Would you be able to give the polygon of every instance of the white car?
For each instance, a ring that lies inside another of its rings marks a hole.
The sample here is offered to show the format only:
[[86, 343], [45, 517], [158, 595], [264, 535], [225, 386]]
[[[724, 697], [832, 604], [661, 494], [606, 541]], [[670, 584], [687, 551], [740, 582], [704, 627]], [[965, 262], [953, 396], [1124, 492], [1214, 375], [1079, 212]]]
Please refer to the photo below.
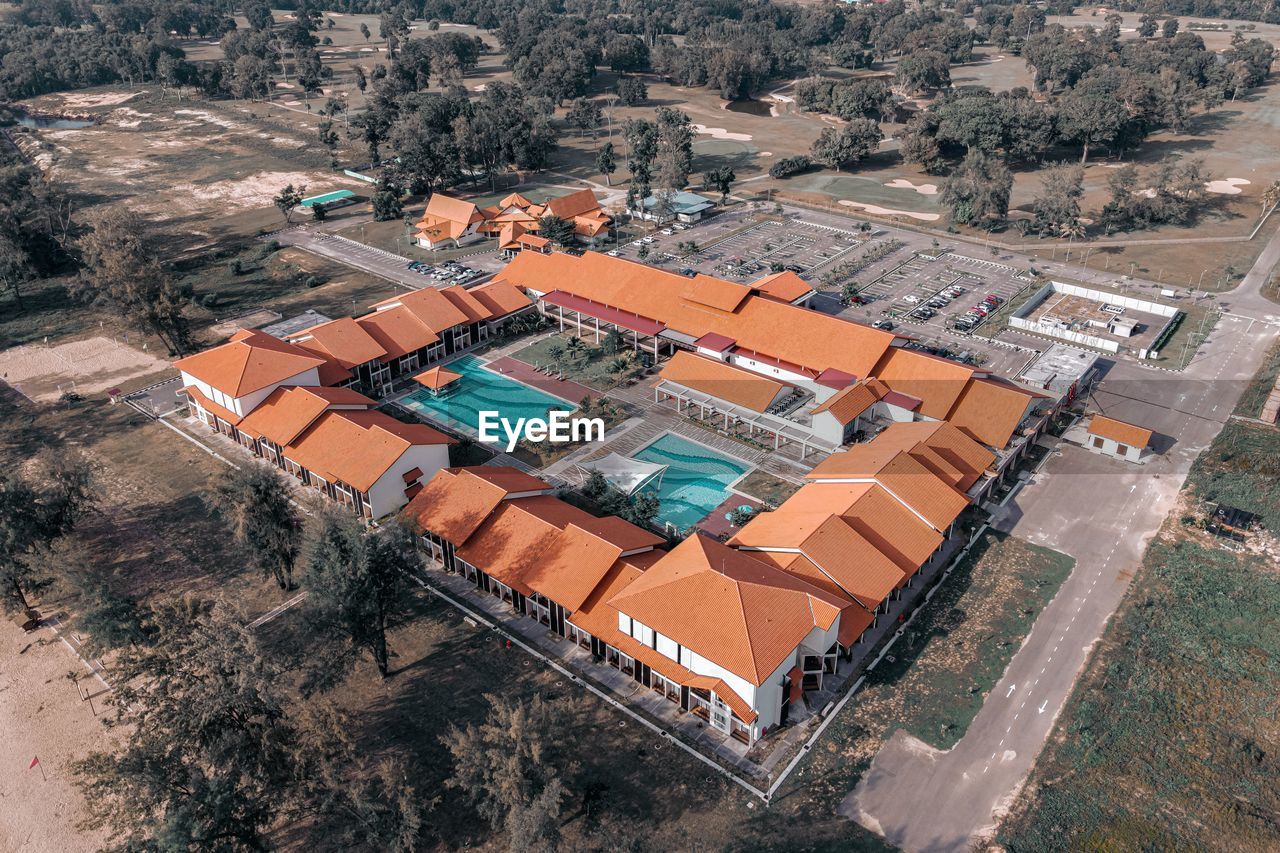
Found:
[[616, 250], [610, 250], [605, 253], [609, 256], [616, 257], [620, 255], [620, 251]]
[[651, 236], [647, 236], [642, 238], [642, 242], [645, 244], [652, 244], [657, 241]]
[[660, 233], [666, 236], [672, 236], [675, 232], [670, 228], [665, 228], [667, 229], [662, 229]]
[[914, 304], [920, 302], [920, 298], [916, 296], [912, 295], [908, 295], [903, 297], [903, 301], [910, 304]]
[[631, 242], [632, 247], [633, 246], [638, 247], [644, 244], [644, 240], [636, 240]]

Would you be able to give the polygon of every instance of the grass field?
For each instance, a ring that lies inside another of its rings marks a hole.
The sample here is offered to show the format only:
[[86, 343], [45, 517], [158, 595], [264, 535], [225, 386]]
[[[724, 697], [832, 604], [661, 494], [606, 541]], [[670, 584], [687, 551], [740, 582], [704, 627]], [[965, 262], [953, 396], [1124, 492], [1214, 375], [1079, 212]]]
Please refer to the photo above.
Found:
[[1188, 477], [1188, 486], [1197, 497], [1208, 502], [1221, 502], [1258, 514], [1269, 530], [1280, 531], [1280, 431], [1274, 427], [1232, 420], [1225, 425], [1217, 440], [1197, 460]]
[[1074, 562], [1066, 555], [990, 531], [978, 542], [875, 670], [798, 770], [779, 792], [783, 807], [798, 814], [831, 811], [849, 793], [888, 737], [899, 727], [940, 748], [949, 748], [960, 738], [1039, 614], [1071, 571]]
[[[555, 363], [550, 353], [551, 348], [557, 346], [566, 351], [559, 364], [564, 379], [580, 383], [598, 391], [608, 391], [619, 385], [628, 372], [610, 372], [610, 365], [618, 358], [626, 358], [632, 354], [629, 349], [616, 355], [609, 355], [600, 351], [591, 336], [582, 339], [587, 346], [583, 355], [571, 356], [567, 353], [567, 344], [571, 335], [552, 335], [540, 339], [514, 353], [513, 357], [530, 365], [548, 367]], [[637, 362], [629, 361], [633, 367]]]
[[734, 486], [735, 491], [754, 497], [771, 506], [775, 507], [780, 505], [799, 489], [798, 485], [775, 477], [758, 468], [753, 470]]

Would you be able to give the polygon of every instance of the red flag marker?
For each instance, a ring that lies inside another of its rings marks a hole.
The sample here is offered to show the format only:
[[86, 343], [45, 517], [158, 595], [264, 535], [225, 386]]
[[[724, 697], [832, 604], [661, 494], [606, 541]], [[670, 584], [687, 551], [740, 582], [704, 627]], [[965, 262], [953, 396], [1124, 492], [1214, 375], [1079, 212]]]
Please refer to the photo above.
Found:
[[29, 764], [28, 768], [29, 770], [35, 768], [39, 763], [38, 757], [34, 757]]
[[32, 769], [38, 766], [40, 767], [42, 778], [47, 782], [47, 776], [37, 756], [34, 756], [29, 764], [28, 770]]

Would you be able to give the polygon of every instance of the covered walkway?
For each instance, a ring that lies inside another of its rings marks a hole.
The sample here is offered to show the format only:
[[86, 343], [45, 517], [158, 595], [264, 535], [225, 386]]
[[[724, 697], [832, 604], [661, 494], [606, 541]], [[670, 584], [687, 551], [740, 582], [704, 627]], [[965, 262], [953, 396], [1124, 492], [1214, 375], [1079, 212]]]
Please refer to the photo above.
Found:
[[701, 420], [707, 420], [715, 416], [722, 417], [725, 431], [735, 424], [745, 424], [749, 437], [758, 433], [772, 438], [775, 451], [792, 442], [800, 447], [800, 457], [802, 461], [812, 452], [832, 453], [839, 449], [838, 445], [834, 445], [816, 436], [802, 425], [767, 413], [758, 412], [667, 380], [661, 380], [654, 388], [654, 401], [659, 402], [664, 398], [676, 400], [677, 412], [683, 412], [696, 406]]

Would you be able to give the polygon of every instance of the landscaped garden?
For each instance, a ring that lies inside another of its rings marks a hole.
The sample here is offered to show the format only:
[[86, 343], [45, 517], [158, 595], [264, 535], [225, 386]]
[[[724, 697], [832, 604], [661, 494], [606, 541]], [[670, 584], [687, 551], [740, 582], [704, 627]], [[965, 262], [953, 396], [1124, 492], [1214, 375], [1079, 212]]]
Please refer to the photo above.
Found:
[[635, 352], [627, 347], [620, 334], [614, 331], [602, 336], [598, 346], [576, 336], [557, 334], [542, 338], [514, 353], [512, 357], [538, 368], [551, 370], [566, 380], [574, 381], [598, 391], [608, 391], [621, 384], [637, 380], [646, 369]]

